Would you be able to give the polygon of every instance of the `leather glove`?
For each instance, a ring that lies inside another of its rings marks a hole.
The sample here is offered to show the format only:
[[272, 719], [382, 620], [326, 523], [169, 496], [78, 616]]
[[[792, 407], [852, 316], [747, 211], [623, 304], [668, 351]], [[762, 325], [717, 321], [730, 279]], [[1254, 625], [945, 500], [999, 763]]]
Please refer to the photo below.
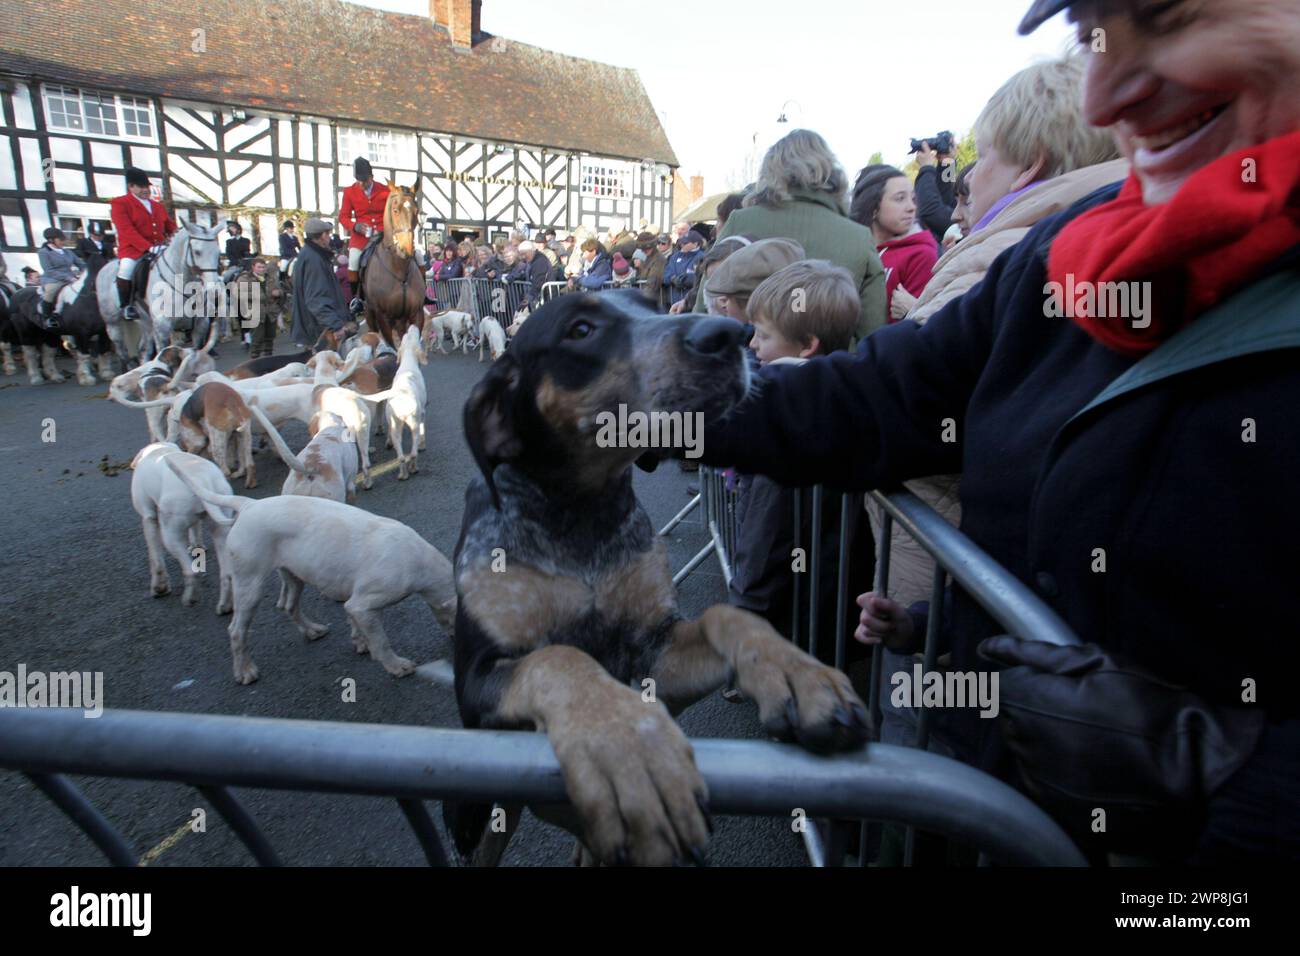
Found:
[[1094, 832], [1095, 809], [1106, 810], [1105, 842], [1109, 847], [1165, 845], [1185, 840], [1199, 821], [1210, 795], [1250, 758], [1263, 729], [1265, 714], [1255, 705], [1232, 707], [1213, 704], [1180, 686], [1112, 655], [1095, 644], [1065, 647], [1001, 636], [983, 640], [978, 649], [983, 656], [1006, 666], [999, 679], [1000, 718], [1004, 738], [1015, 757], [1031, 795], [1053, 813], [1067, 830]]

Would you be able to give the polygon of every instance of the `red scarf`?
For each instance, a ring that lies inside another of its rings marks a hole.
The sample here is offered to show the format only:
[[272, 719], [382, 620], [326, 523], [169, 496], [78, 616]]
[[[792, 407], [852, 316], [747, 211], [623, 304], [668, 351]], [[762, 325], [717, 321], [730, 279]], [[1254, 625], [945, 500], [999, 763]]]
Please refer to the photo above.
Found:
[[[1300, 130], [1217, 159], [1188, 178], [1169, 202], [1152, 206], [1144, 205], [1137, 175], [1130, 175], [1116, 198], [1075, 218], [1056, 235], [1049, 252], [1048, 275], [1058, 290], [1075, 290], [1075, 306], [1072, 310], [1065, 291], [1056, 292], [1057, 305], [1100, 344], [1131, 357], [1145, 354], [1210, 308], [1263, 273], [1271, 263], [1300, 242]], [[1080, 313], [1105, 311], [1078, 297], [1089, 283], [1094, 291], [1104, 282], [1147, 282], [1148, 327], [1136, 329], [1132, 318]]]

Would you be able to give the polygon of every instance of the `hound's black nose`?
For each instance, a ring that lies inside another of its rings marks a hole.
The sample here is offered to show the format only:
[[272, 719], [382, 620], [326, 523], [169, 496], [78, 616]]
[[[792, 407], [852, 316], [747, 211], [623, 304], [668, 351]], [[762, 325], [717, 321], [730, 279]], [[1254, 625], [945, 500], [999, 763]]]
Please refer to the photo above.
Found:
[[701, 354], [715, 355], [743, 344], [745, 336], [745, 327], [734, 319], [709, 317], [698, 320], [691, 326], [684, 339], [685, 345], [691, 350]]

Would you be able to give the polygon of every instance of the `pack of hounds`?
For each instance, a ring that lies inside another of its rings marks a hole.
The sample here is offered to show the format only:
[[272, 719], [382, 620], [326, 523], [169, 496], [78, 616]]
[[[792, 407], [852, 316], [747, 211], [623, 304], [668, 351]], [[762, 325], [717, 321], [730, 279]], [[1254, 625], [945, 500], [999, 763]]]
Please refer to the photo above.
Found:
[[[723, 686], [737, 686], [753, 704], [767, 733], [821, 753], [859, 748], [867, 740], [867, 712], [844, 674], [805, 654], [754, 614], [720, 603], [689, 621], [679, 611], [667, 550], [633, 492], [633, 466], [649, 470], [670, 451], [603, 447], [592, 424], [601, 407], [701, 412], [707, 421], [722, 418], [752, 387], [740, 323], [708, 315], [657, 316], [635, 292], [561, 296], [512, 324], [509, 350], [499, 322], [466, 325], [466, 313], [445, 312], [406, 330], [395, 350], [370, 331], [301, 354], [255, 359], [222, 375], [204, 349], [171, 348], [112, 382], [111, 399], [146, 412], [151, 441], [133, 460], [132, 501], [143, 522], [153, 596], [171, 592], [165, 554], [180, 564], [186, 607], [198, 601], [191, 552], [210, 533], [219, 569], [218, 615], [232, 614], [229, 632], [235, 681], [247, 685], [260, 677], [249, 650], [250, 624], [271, 571], [280, 573], [278, 604], [308, 642], [326, 635], [328, 627], [305, 616], [300, 602], [305, 585], [345, 607], [354, 647], [398, 678], [413, 673], [416, 664], [396, 654], [383, 627], [383, 609], [416, 595], [452, 641], [455, 691], [464, 726], [537, 730], [547, 733], [560, 763], [572, 806], [532, 811], [578, 836], [576, 861], [589, 864], [703, 862], [710, 831], [707, 789], [674, 714]], [[464, 352], [474, 331], [495, 359], [464, 405], [465, 438], [480, 473], [467, 488], [462, 529], [451, 560], [407, 525], [353, 506], [356, 486], [372, 487], [368, 447], [379, 408], [403, 481], [416, 472], [425, 437], [423, 365], [447, 335]], [[493, 803], [443, 803], [446, 825], [463, 862], [497, 863], [514, 828], [491, 827]], [[261, 431], [290, 470], [279, 495], [256, 500], [233, 493], [231, 478], [256, 486], [252, 431]], [[278, 429], [292, 419], [307, 425], [311, 441], [295, 454]], [[517, 820], [521, 806], [503, 805], [508, 820]], [[657, 690], [648, 703], [642, 691], [648, 678]]]

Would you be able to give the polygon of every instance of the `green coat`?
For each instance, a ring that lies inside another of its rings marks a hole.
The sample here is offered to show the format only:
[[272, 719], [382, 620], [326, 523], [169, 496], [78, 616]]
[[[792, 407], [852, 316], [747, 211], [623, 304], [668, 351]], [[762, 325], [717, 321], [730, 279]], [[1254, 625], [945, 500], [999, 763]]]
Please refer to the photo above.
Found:
[[752, 206], [741, 208], [731, 214], [718, 238], [742, 234], [757, 239], [781, 237], [799, 241], [810, 259], [825, 259], [848, 270], [859, 290], [862, 310], [858, 328], [859, 340], [887, 323], [885, 287], [886, 276], [875, 248], [875, 241], [870, 231], [839, 212], [829, 195], [810, 192], [795, 191], [790, 202], [778, 207]]

